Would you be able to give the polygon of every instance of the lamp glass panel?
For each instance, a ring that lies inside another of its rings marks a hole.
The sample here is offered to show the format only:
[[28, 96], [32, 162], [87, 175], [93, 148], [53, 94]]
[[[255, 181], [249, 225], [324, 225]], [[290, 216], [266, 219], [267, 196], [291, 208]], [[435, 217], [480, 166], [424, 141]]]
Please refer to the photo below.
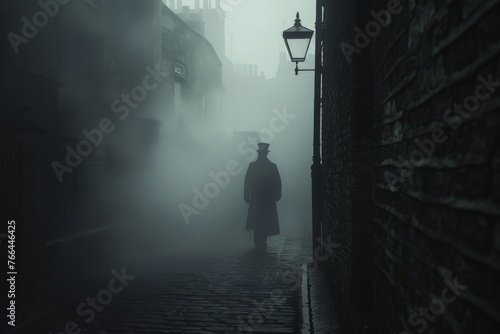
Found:
[[287, 39], [290, 51], [292, 57], [292, 61], [304, 61], [306, 57], [310, 41], [310, 39]]

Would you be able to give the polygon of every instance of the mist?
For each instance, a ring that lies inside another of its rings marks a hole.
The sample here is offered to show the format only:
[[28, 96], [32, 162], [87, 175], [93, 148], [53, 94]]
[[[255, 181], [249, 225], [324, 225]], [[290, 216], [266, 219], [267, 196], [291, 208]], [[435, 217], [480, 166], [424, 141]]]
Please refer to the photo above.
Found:
[[[115, 166], [108, 175], [110, 193], [106, 201], [106, 219], [113, 223], [112, 246], [112, 257], [123, 263], [155, 262], [158, 258], [183, 256], [193, 257], [227, 251], [231, 245], [243, 245], [250, 250], [254, 247], [245, 229], [248, 206], [243, 199], [243, 182], [249, 163], [256, 160], [257, 142], [270, 143], [270, 160], [277, 164], [282, 179], [283, 195], [278, 207], [282, 233], [310, 223], [310, 170], [312, 151], [312, 111], [313, 75], [308, 73], [295, 77], [292, 64], [284, 50], [282, 38], [273, 38], [274, 47], [268, 48], [273, 57], [243, 65], [249, 58], [237, 55], [253, 55], [244, 46], [228, 45], [228, 37], [234, 32], [227, 20], [254, 21], [255, 11], [262, 5], [248, 1], [226, 12], [226, 31], [224, 35], [205, 35], [212, 45], [221, 45], [220, 39], [225, 39], [226, 50], [215, 50], [221, 62], [221, 84], [218, 98], [221, 102], [203, 116], [197, 108], [200, 103], [199, 98], [182, 92], [180, 100], [173, 103], [165, 96], [155, 90], [144, 102], [149, 107], [139, 111], [159, 123], [154, 139], [149, 138], [151, 131], [144, 132], [140, 127], [117, 124], [117, 129], [110, 137], [108, 147], [125, 161]], [[143, 55], [151, 51], [141, 34], [147, 15], [143, 20], [136, 14], [126, 18], [127, 34], [132, 37], [125, 39], [136, 58], [128, 58], [139, 64], [144, 64]], [[287, 24], [292, 24], [296, 8], [293, 3], [276, 5], [288, 19]], [[201, 67], [196, 75], [209, 77], [207, 84], [217, 86], [217, 80], [209, 69]], [[275, 17], [259, 15], [259, 22], [265, 23], [258, 29], [265, 29]], [[259, 45], [261, 34], [256, 33], [252, 38], [246, 37], [249, 44]], [[264, 39], [260, 46], [263, 51], [270, 43]], [[149, 141], [150, 145], [138, 147], [137, 143]], [[232, 175], [228, 171], [228, 163], [234, 170]], [[227, 58], [228, 48], [234, 60]], [[190, 1], [183, 1], [185, 7]]]
[[[7, 103], [1, 121], [5, 126], [5, 152], [24, 152], [18, 155], [10, 155], [5, 175], [12, 175], [10, 188], [12, 207], [24, 223], [18, 237], [31, 246], [21, 251], [27, 262], [25, 271], [37, 275], [37, 282], [19, 279], [20, 293], [27, 306], [39, 301], [71, 303], [106, 280], [112, 268], [124, 268], [146, 281], [149, 273], [167, 270], [166, 263], [181, 265], [186, 270], [196, 270], [200, 261], [235, 258], [234, 266], [248, 265], [245, 259], [258, 251], [255, 228], [247, 228], [250, 204], [245, 201], [244, 186], [247, 171], [261, 153], [258, 143], [269, 144], [269, 167], [276, 163], [281, 185], [276, 207], [279, 232], [267, 238], [267, 256], [260, 260], [276, 264], [287, 244], [310, 248], [311, 212], [311, 182], [313, 111], [313, 72], [306, 72], [296, 77], [280, 32], [294, 24], [296, 12], [300, 11], [305, 25], [313, 26], [313, 4], [296, 1], [243, 1], [80, 0], [68, 2], [3, 2], [5, 16], [3, 54], [5, 59], [4, 96]], [[31, 310], [18, 310], [22, 321], [32, 319]], [[302, 66], [313, 68], [314, 54]]]
[[0, 164], [2, 230], [0, 240], [6, 258], [4, 304], [6, 333], [321, 333], [456, 332], [472, 328], [487, 333], [498, 327], [500, 311], [491, 294], [499, 277], [499, 113], [498, 18], [500, 0], [452, 1], [171, 0], [5, 0], [0, 2], [1, 57]]

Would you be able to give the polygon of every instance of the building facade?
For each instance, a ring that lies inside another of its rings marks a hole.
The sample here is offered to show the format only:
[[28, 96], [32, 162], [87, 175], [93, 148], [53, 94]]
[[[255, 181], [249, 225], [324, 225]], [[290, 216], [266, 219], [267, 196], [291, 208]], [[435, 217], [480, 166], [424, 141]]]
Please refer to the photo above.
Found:
[[127, 173], [142, 169], [148, 152], [162, 136], [185, 138], [202, 131], [221, 109], [221, 64], [211, 44], [201, 35], [185, 23], [159, 0], [150, 1], [109, 0], [34, 2], [4, 1], [0, 12], [2, 32], [9, 37], [2, 39], [2, 95], [4, 103], [0, 114], [2, 165], [2, 195], [8, 205], [2, 207], [2, 216], [19, 220], [19, 237], [24, 245], [26, 272], [39, 272], [41, 282], [50, 275], [61, 254], [75, 254], [72, 245], [90, 244], [90, 238], [101, 238], [109, 226], [107, 200], [110, 196], [109, 177], [119, 170]]

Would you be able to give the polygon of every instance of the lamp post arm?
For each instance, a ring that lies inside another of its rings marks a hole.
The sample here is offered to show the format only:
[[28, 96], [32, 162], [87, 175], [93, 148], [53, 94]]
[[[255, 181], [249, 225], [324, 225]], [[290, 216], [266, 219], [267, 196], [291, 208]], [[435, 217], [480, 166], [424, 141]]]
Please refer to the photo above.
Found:
[[317, 70], [315, 69], [299, 69], [298, 64], [298, 62], [296, 62], [295, 74], [298, 75], [298, 72], [301, 71], [311, 71], [315, 72]]

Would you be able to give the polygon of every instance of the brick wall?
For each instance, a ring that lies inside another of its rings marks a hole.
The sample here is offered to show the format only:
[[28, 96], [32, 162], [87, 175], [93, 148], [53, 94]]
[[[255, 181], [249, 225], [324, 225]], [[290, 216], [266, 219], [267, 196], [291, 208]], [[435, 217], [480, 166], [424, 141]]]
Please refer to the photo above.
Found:
[[[471, 1], [467, 0], [421, 1], [401, 0], [402, 12], [392, 15], [391, 22], [372, 38], [370, 44], [347, 62], [339, 46], [343, 40], [352, 45], [356, 26], [364, 30], [371, 11], [367, 1], [325, 1], [325, 67], [323, 123], [323, 158], [325, 183], [324, 232], [331, 232], [342, 246], [333, 265], [329, 268], [333, 291], [341, 317], [349, 333], [363, 332], [357, 324], [366, 314], [373, 322], [363, 322], [376, 333], [471, 333], [494, 333], [500, 323], [499, 285], [500, 281], [500, 169], [500, 87], [475, 89], [485, 80], [500, 81], [500, 0]], [[372, 313], [363, 311], [362, 298], [353, 293], [354, 287], [362, 290], [366, 304], [371, 304]], [[377, 12], [388, 7], [389, 1], [374, 0], [369, 5]], [[455, 280], [468, 287], [454, 291], [448, 285]], [[368, 80], [372, 83], [373, 101], [368, 108]], [[372, 195], [366, 198], [366, 178], [372, 183]], [[368, 277], [374, 294], [362, 288]], [[465, 103], [471, 111], [453, 105]]]
[[336, 242], [342, 245], [335, 254], [335, 261], [329, 269], [332, 291], [343, 327], [348, 328], [350, 333], [362, 332], [370, 311], [372, 294], [371, 275], [372, 216], [371, 183], [372, 160], [371, 156], [373, 88], [372, 86], [370, 52], [361, 53], [348, 62], [339, 47], [342, 42], [350, 42], [353, 38], [353, 28], [355, 24], [362, 23], [367, 19], [363, 13], [369, 13], [369, 3], [362, 4], [367, 10], [361, 11], [358, 4], [352, 1], [325, 1], [325, 54], [323, 107], [323, 183], [325, 204], [323, 222], [323, 234], [331, 234]]
[[[456, 103], [462, 104], [468, 96], [474, 96], [479, 74], [500, 79], [498, 55], [500, 43], [498, 39], [500, 6], [498, 1], [405, 1], [403, 11], [373, 45], [374, 74], [375, 80], [376, 165], [374, 183], [376, 242], [375, 262], [377, 270], [375, 282], [375, 304], [393, 304], [393, 313], [378, 307], [377, 328], [382, 332], [419, 331], [427, 327], [434, 328], [440, 333], [493, 333], [494, 318], [499, 319], [498, 285], [500, 274], [498, 258], [498, 240], [495, 248], [494, 232], [498, 230], [499, 209], [498, 192], [494, 186], [494, 175], [498, 180], [499, 133], [500, 117], [498, 113], [499, 95], [495, 94], [485, 101], [458, 127], [446, 121], [445, 112]], [[428, 321], [410, 323], [409, 316], [420, 307], [429, 307], [429, 303], [446, 287], [444, 281], [455, 279], [469, 287], [453, 302], [446, 305], [446, 313]], [[413, 170], [408, 177], [388, 188], [387, 171], [399, 176], [399, 154], [412, 164]], [[425, 153], [422, 160], [416, 155], [424, 151], [415, 144], [416, 139], [427, 142], [430, 154]], [[439, 132], [438, 127], [445, 133], [436, 141], [429, 139]]]

